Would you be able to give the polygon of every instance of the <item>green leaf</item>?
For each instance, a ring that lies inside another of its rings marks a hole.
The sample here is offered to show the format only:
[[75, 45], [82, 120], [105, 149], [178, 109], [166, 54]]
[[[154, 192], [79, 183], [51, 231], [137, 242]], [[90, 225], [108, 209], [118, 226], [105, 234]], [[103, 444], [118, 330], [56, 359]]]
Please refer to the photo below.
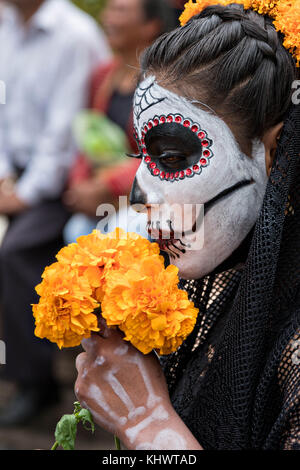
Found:
[[76, 401], [75, 403], [74, 401], [74, 414], [78, 413], [80, 412], [82, 408], [80, 402]]
[[73, 413], [72, 415], [64, 415], [57, 424], [55, 432], [55, 438], [58, 444], [63, 447], [64, 450], [74, 450], [77, 430], [77, 422], [76, 417]]
[[92, 431], [94, 434], [95, 427], [92, 416], [89, 410], [82, 408], [76, 415], [77, 419], [81, 421], [85, 429], [88, 430]]

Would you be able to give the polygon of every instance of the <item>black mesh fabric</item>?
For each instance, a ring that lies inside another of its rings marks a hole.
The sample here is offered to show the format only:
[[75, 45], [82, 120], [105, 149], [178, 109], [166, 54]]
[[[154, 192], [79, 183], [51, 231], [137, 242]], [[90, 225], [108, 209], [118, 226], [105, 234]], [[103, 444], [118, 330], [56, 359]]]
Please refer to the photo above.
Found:
[[264, 202], [255, 227], [245, 263], [233, 267], [221, 272], [211, 274], [200, 280], [180, 281], [181, 288], [186, 289], [199, 311], [196, 327], [193, 332], [174, 354], [161, 358], [173, 405], [204, 449], [236, 450], [241, 449], [300, 449], [300, 335], [299, 331], [300, 307], [300, 105], [292, 107], [286, 120], [267, 187]]

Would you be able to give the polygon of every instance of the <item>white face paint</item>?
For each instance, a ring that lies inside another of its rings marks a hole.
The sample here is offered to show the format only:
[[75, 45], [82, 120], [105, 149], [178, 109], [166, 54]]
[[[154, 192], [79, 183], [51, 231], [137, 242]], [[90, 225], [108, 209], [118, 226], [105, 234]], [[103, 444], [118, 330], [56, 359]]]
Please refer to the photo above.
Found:
[[[131, 203], [145, 203], [148, 208], [148, 223], [151, 236], [159, 242], [162, 248], [169, 254], [171, 262], [178, 267], [180, 276], [186, 279], [200, 278], [212, 271], [224, 261], [237, 249], [253, 227], [260, 211], [268, 178], [266, 173], [264, 144], [257, 140], [253, 142], [252, 159], [242, 153], [231, 131], [224, 121], [210, 111], [204, 111], [190, 101], [159, 86], [154, 77], [150, 76], [144, 80], [136, 90], [134, 111], [136, 136], [140, 144], [143, 160], [138, 170], [132, 192]], [[204, 226], [196, 223], [200, 205], [204, 205]], [[199, 234], [199, 230], [204, 231], [204, 239]], [[177, 203], [177, 210], [169, 212]]]

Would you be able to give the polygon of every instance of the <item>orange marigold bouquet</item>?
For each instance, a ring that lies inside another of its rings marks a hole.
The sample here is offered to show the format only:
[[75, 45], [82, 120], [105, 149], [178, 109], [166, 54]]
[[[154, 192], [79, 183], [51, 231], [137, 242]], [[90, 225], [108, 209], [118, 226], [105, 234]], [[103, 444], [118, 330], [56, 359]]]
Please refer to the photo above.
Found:
[[172, 265], [165, 268], [164, 259], [160, 254], [158, 245], [134, 233], [127, 233], [119, 228], [106, 236], [95, 230], [90, 235], [79, 237], [76, 242], [63, 248], [56, 256], [57, 261], [45, 269], [41, 283], [35, 288], [40, 297], [39, 303], [32, 306], [35, 320], [35, 335], [41, 338], [46, 338], [58, 344], [59, 348], [78, 346], [84, 338], [90, 337], [91, 333], [99, 331], [97, 312], [101, 311], [101, 315], [106, 321], [108, 327], [117, 327], [125, 333], [124, 340], [129, 341], [145, 355], [155, 349], [161, 356], [175, 351], [194, 328], [198, 312], [193, 303], [188, 300], [187, 293], [178, 288], [178, 268]]

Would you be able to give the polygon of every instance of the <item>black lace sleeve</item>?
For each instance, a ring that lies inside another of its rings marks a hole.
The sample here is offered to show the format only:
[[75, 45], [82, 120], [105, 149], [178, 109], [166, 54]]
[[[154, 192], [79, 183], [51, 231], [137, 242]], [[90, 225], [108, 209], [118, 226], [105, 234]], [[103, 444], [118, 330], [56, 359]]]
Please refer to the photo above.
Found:
[[300, 450], [300, 328], [289, 342], [283, 353], [278, 372], [278, 378], [283, 396], [283, 403], [282, 407], [285, 411], [285, 416], [286, 420], [284, 429], [280, 444], [280, 447], [285, 450]]
[[245, 261], [242, 269], [226, 269], [196, 281], [182, 281], [181, 285], [200, 310], [194, 331], [175, 353], [162, 359], [162, 363], [174, 407], [204, 449], [236, 450], [241, 449], [258, 449], [271, 450], [300, 448], [299, 422], [300, 376], [300, 340], [299, 335], [300, 315], [300, 106], [292, 106], [286, 119], [268, 184], [262, 208], [252, 234]]

